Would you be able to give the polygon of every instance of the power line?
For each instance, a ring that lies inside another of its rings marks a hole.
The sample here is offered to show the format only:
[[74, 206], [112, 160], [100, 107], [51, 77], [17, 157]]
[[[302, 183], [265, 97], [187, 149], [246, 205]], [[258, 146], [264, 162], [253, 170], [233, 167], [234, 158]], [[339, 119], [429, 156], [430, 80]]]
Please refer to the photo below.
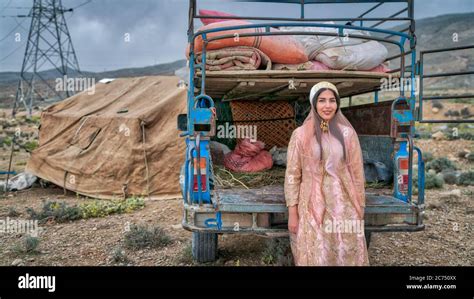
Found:
[[[7, 38], [8, 38], [10, 34], [14, 32], [18, 27], [22, 26], [22, 23], [27, 19], [23, 19], [21, 23], [19, 23], [15, 18], [16, 23], [17, 21], [17, 26], [15, 27], [1, 39], [0, 38], [0, 42], [1, 42]], [[23, 28], [23, 29], [27, 30], [24, 28]]]
[[93, 0], [89, 0], [73, 8], [72, 9], [74, 10], [91, 2]]
[[0, 58], [0, 62], [2, 62], [12, 55], [17, 51], [23, 46], [23, 40], [17, 48], [16, 48], [10, 53], [1, 59]]
[[6, 6], [3, 7], [2, 10], [6, 9], [7, 8], [8, 8], [12, 1], [13, 0], [9, 0], [9, 1]]
[[28, 31], [25, 27], [22, 26], [22, 25], [24, 21], [25, 20], [27, 19], [23, 19], [22, 22], [18, 22], [18, 21], [16, 18], [15, 21], [23, 30]]
[[31, 7], [6, 7], [3, 9], [31, 9]]

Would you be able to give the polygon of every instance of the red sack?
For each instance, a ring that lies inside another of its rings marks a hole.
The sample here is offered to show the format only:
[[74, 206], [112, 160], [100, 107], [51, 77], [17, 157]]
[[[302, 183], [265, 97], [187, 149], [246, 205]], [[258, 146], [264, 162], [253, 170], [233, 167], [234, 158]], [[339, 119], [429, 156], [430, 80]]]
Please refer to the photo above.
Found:
[[[206, 16], [236, 16], [234, 15], [223, 12], [211, 10], [207, 10], [201, 9], [199, 11], [199, 15]], [[205, 25], [207, 25], [213, 23], [225, 21], [230, 20], [232, 19], [220, 19], [208, 18], [210, 19], [205, 18], [201, 18], [201, 22]]]
[[[225, 35], [230, 35], [232, 37], [209, 42], [206, 48], [208, 50], [215, 50], [230, 47], [244, 46], [257, 48], [267, 55], [273, 63], [296, 64], [307, 62], [308, 58], [305, 52], [303, 45], [297, 40], [291, 36], [282, 35], [270, 36], [255, 36], [239, 37], [240, 34], [260, 32], [261, 28], [244, 28], [236, 30], [227, 30], [216, 32], [208, 33], [207, 38], [212, 38]], [[228, 20], [214, 23], [201, 27], [198, 31], [252, 24], [252, 23], [241, 20]], [[201, 35], [195, 38], [194, 50], [196, 54], [201, 52], [203, 47], [203, 41]], [[186, 57], [189, 57], [190, 45], [186, 50]], [[281, 32], [277, 29], [271, 28], [271, 32]]]
[[260, 141], [253, 142], [248, 139], [243, 139], [236, 147], [233, 151], [227, 154], [224, 159], [224, 166], [229, 169], [236, 172], [257, 172], [265, 170], [272, 168], [273, 164], [273, 160], [271, 155], [269, 152], [264, 150], [264, 143]]

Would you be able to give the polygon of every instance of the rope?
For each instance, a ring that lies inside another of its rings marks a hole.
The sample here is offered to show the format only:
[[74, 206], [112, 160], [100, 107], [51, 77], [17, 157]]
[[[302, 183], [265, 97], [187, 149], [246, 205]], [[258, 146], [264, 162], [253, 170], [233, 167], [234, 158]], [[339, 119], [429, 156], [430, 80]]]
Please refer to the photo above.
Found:
[[150, 197], [150, 188], [149, 173], [149, 169], [147, 159], [146, 147], [145, 130], [145, 121], [142, 120], [141, 122], [142, 136], [142, 141], [144, 157], [146, 173], [147, 185], [147, 195], [149, 199]]

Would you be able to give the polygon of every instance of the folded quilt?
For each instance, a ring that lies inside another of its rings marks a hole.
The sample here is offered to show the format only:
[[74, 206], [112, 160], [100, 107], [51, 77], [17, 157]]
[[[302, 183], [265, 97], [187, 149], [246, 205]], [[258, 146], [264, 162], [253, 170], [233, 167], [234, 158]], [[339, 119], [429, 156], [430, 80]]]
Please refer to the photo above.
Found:
[[[271, 70], [272, 64], [268, 56], [258, 49], [250, 47], [241, 46], [239, 47], [231, 47], [214, 50], [206, 51], [206, 70], [214, 71], [247, 70], [255, 70], [260, 69]], [[196, 62], [201, 64], [202, 58], [202, 53], [198, 53], [196, 56]]]

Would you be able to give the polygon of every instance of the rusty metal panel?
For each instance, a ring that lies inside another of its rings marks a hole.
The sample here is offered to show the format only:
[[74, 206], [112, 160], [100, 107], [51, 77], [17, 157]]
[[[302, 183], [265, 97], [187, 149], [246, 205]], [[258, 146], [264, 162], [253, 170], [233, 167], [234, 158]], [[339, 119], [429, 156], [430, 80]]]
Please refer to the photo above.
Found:
[[341, 110], [346, 117], [351, 123], [358, 134], [363, 135], [381, 135], [390, 136], [391, 131], [391, 109], [392, 101], [388, 101], [384, 102], [380, 102], [376, 104], [370, 104], [347, 107], [341, 108]]

